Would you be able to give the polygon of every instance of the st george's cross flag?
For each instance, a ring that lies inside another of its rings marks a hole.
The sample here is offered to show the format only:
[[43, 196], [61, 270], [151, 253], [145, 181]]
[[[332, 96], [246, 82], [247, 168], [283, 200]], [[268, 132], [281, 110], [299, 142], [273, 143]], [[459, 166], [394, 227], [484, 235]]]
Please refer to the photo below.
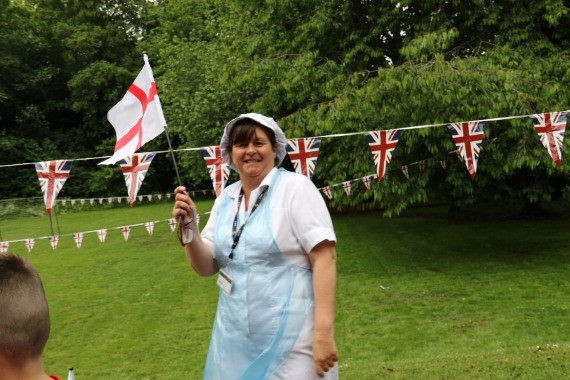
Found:
[[215, 146], [204, 147], [200, 148], [210, 175], [215, 193], [217, 198], [220, 195], [230, 174], [230, 168], [224, 160], [221, 154], [221, 150], [219, 145]]
[[330, 187], [331, 186], [327, 186], [322, 188], [322, 192], [326, 195], [328, 199], [332, 199], [333, 197], [332, 191]]
[[107, 234], [107, 229], [102, 229], [97, 231], [97, 235], [101, 243], [105, 243], [106, 238]]
[[351, 181], [344, 181], [346, 182], [342, 182], [342, 186], [344, 190], [347, 195], [347, 196], [351, 196]]
[[4, 242], [0, 242], [0, 253], [7, 253], [7, 252], [9, 248], [10, 242], [6, 241], [2, 241]]
[[149, 233], [152, 237], [154, 228], [155, 222], [153, 221], [149, 221], [151, 222], [145, 222], [144, 225], [148, 233]]
[[120, 228], [122, 229], [121, 230], [125, 241], [128, 241], [129, 236], [131, 229], [131, 227], [129, 226], [124, 226]]
[[485, 123], [478, 121], [471, 121], [469, 122], [465, 122], [448, 124], [448, 128], [452, 135], [453, 140], [458, 149], [458, 153], [463, 161], [464, 161], [473, 180], [475, 179], [479, 154], [481, 149], [481, 145], [484, 138], [484, 127]]
[[367, 132], [367, 137], [377, 169], [377, 175], [378, 181], [381, 181], [385, 174], [387, 168], [402, 132], [401, 130], [395, 129], [391, 129], [389, 130], [382, 130]]
[[28, 253], [31, 253], [32, 250], [35, 245], [35, 239], [31, 238], [33, 239], [25, 239], [24, 243], [27, 249]]
[[78, 249], [81, 248], [84, 236], [84, 233], [82, 232], [77, 232], [79, 233], [74, 233], [73, 236], [75, 242]]
[[49, 238], [50, 244], [53, 250], [56, 250], [57, 247], [59, 242], [59, 235], [52, 235], [54, 236], [49, 236]]
[[311, 179], [314, 173], [319, 151], [321, 138], [303, 138], [291, 139], [287, 141], [287, 147], [286, 145], [287, 152], [294, 166], [296, 172], [305, 176]]
[[54, 160], [50, 161], [36, 162], [35, 166], [38, 177], [43, 195], [47, 213], [51, 216], [51, 211], [58, 195], [69, 176], [73, 161], [74, 160]]
[[113, 156], [99, 164], [106, 165], [113, 164], [120, 160], [132, 155], [146, 143], [150, 141], [165, 131], [166, 122], [160, 102], [156, 85], [147, 55], [145, 53], [143, 68], [122, 99], [108, 112], [107, 117], [115, 130], [117, 138]]
[[155, 153], [137, 153], [119, 161], [124, 177], [127, 186], [130, 206], [132, 206], [137, 198], [137, 194], [143, 182], [144, 178], [155, 155]]
[[563, 141], [567, 122], [567, 112], [552, 112], [550, 113], [536, 114], [532, 116], [535, 129], [539, 136], [542, 143], [558, 167], [562, 166], [561, 165]]

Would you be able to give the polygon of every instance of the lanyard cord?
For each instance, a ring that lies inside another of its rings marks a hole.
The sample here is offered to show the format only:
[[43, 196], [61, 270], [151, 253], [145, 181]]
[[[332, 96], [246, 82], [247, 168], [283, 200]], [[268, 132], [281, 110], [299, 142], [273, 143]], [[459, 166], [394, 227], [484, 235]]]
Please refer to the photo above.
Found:
[[263, 185], [261, 190], [249, 214], [244, 222], [239, 229], [237, 229], [238, 217], [239, 212], [244, 195], [243, 186], [239, 196], [236, 215], [235, 215], [232, 227], [233, 245], [232, 243], [231, 251], [228, 257], [230, 261], [233, 260], [234, 255], [234, 251], [240, 239], [242, 233], [246, 224], [253, 213], [256, 210], [263, 199], [268, 189], [268, 185]]

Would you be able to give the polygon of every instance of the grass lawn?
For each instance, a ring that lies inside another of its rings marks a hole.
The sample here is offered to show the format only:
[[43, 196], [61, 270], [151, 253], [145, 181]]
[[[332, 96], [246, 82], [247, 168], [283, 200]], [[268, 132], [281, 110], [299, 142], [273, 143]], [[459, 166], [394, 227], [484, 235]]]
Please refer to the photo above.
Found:
[[[499, 212], [490, 207], [474, 216], [473, 209], [453, 219], [448, 218], [444, 207], [412, 209], [399, 217], [385, 220], [378, 212], [360, 212], [333, 215], [338, 241], [338, 286], [336, 334], [340, 352], [341, 379], [559, 379], [567, 376], [570, 343], [570, 218], [527, 220], [497, 216]], [[82, 247], [78, 250], [71, 236], [63, 236], [56, 251], [52, 250], [47, 239], [38, 240], [33, 251], [28, 254], [22, 242], [11, 243], [10, 250], [30, 258], [42, 277], [51, 307], [52, 333], [44, 357], [47, 371], [65, 376], [69, 367], [74, 367], [77, 380], [102, 379], [201, 379], [217, 298], [218, 289], [213, 278], [199, 278], [188, 266], [179, 243], [166, 222], [158, 223], [151, 237], [142, 226], [133, 227], [129, 240], [125, 242], [120, 231], [109, 228], [170, 218], [171, 203], [61, 214], [58, 219], [62, 234], [108, 228], [107, 241], [101, 244], [94, 233], [86, 234]], [[45, 217], [4, 218], [0, 223], [3, 240], [12, 240], [49, 235], [49, 220]], [[201, 212], [209, 211], [212, 202], [205, 201], [198, 204]]]

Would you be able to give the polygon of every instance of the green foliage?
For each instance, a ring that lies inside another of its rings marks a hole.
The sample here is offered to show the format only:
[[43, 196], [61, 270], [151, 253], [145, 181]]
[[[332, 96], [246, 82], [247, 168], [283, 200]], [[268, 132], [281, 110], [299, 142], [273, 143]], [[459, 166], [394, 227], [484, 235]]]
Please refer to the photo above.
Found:
[[[274, 116], [289, 137], [315, 136], [474, 120], [566, 110], [570, 101], [566, 88], [570, 82], [569, 8], [563, 0], [547, 0], [530, 2], [466, 0], [434, 1], [358, 0], [215, 1], [197, 0], [109, 0], [91, 3], [51, 0], [38, 0], [7, 5], [12, 17], [1, 17], [0, 50], [10, 53], [0, 65], [0, 73], [25, 85], [20, 93], [0, 82], [0, 103], [13, 105], [0, 111], [6, 137], [43, 136], [56, 155], [76, 157], [111, 154], [115, 136], [104, 115], [122, 96], [141, 66], [140, 52], [148, 50], [174, 147], [191, 148], [218, 144], [225, 122], [243, 112], [255, 111]], [[405, 131], [389, 167], [389, 177], [368, 192], [354, 190], [353, 197], [335, 196], [334, 207], [381, 207], [392, 216], [413, 204], [445, 200], [457, 206], [487, 199], [521, 199], [534, 203], [570, 196], [565, 144], [562, 168], [556, 168], [541, 145], [528, 118], [488, 123], [475, 182], [454, 153], [455, 148], [445, 126]], [[315, 179], [319, 185], [336, 184], [376, 172], [365, 138], [357, 135], [323, 141]], [[194, 150], [177, 153], [184, 183], [191, 188], [209, 187], [210, 179], [200, 154]], [[81, 184], [68, 183], [70, 193], [121, 191], [110, 170], [84, 170]], [[165, 162], [157, 175], [148, 177], [152, 186], [172, 186], [173, 167]], [[164, 150], [164, 139], [155, 139], [144, 150]], [[400, 166], [409, 165], [410, 181], [401, 176]], [[33, 146], [22, 154], [34, 157]]]

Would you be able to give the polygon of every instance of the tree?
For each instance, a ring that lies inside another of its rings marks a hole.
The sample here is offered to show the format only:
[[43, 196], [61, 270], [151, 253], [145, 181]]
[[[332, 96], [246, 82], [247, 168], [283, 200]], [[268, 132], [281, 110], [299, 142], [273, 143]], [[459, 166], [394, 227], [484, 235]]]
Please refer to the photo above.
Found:
[[[169, 69], [164, 78], [189, 78], [177, 83], [176, 96], [169, 98], [169, 105], [179, 104], [184, 113], [174, 119], [173, 129], [180, 134], [183, 143], [216, 144], [223, 122], [243, 111], [252, 110], [275, 116], [290, 137], [393, 128], [565, 110], [569, 96], [559, 90], [568, 84], [568, 29], [561, 27], [569, 21], [568, 8], [562, 0], [533, 2], [532, 6], [512, 1], [339, 1], [270, 1], [242, 0], [229, 3], [214, 2], [197, 26], [196, 41], [185, 34], [176, 40], [177, 52], [161, 56]], [[456, 205], [483, 199], [525, 199], [528, 203], [549, 199], [553, 186], [561, 194], [568, 196], [567, 165], [557, 170], [541, 146], [529, 120], [489, 123], [476, 181], [472, 181], [463, 164], [449, 154], [454, 148], [447, 128], [421, 129], [405, 133], [394, 155], [390, 179], [377, 184], [371, 192], [357, 192], [352, 198], [337, 196], [332, 203], [337, 207], [379, 205], [386, 208], [389, 215], [399, 212], [414, 203], [422, 203], [434, 197], [451, 201]], [[318, 183], [336, 183], [374, 173], [374, 167], [365, 139], [356, 137], [323, 142], [315, 176]], [[407, 181], [397, 168], [427, 159], [427, 168]], [[165, 41], [166, 30], [159, 27], [153, 31]], [[200, 175], [184, 161], [184, 169]], [[198, 2], [183, 2], [188, 9]], [[441, 166], [441, 161], [449, 162], [445, 170]], [[161, 3], [168, 9], [170, 1]]]

